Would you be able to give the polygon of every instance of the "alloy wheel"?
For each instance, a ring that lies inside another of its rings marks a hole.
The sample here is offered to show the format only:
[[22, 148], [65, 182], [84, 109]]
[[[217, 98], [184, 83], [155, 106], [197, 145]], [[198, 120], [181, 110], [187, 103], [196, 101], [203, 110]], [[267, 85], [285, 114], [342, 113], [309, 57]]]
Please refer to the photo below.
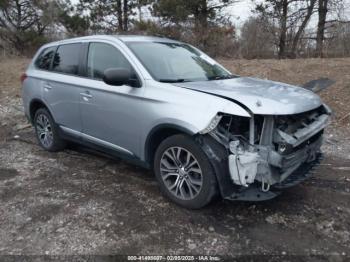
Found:
[[160, 173], [165, 185], [170, 192], [178, 198], [185, 200], [190, 200], [195, 198], [199, 193], [202, 187], [203, 181], [203, 177], [201, 168], [197, 160], [192, 153], [185, 149], [181, 147], [169, 147], [163, 154], [161, 158], [160, 165]]
[[40, 141], [44, 147], [48, 148], [52, 145], [53, 141], [53, 133], [50, 121], [46, 115], [45, 114], [41, 114], [37, 116], [36, 121], [36, 129], [37, 135]]

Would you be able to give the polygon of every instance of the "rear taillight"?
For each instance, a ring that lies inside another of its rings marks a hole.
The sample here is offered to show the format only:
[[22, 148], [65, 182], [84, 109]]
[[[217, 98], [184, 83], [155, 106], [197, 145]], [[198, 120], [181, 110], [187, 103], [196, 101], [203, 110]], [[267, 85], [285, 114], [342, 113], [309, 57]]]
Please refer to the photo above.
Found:
[[23, 73], [20, 78], [22, 85], [24, 81], [27, 77], [26, 73]]

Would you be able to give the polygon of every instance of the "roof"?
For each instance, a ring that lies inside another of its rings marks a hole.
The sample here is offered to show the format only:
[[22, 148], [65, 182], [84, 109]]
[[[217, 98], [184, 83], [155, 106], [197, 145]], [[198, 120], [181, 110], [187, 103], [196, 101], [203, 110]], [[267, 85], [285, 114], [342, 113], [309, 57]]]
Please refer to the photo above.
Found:
[[172, 42], [179, 42], [175, 40], [174, 40], [164, 37], [153, 36], [137, 35], [112, 35], [115, 37], [119, 39], [124, 42], [129, 42], [146, 41], [150, 41], [155, 42], [153, 41]]
[[117, 39], [124, 42], [156, 42], [154, 41], [161, 42], [178, 43], [178, 41], [163, 37], [150, 36], [138, 35], [93, 35], [89, 36], [79, 37], [74, 38], [70, 38], [58, 41], [49, 44], [62, 44], [68, 42], [76, 42], [80, 40], [110, 40]]

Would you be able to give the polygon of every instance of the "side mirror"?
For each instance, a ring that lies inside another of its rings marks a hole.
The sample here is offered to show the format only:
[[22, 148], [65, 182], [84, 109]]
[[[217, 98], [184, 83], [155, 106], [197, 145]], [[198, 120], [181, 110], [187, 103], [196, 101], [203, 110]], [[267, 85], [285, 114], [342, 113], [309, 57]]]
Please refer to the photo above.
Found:
[[131, 74], [130, 70], [123, 68], [110, 68], [105, 70], [103, 76], [103, 80], [106, 84], [115, 86], [119, 86], [129, 84], [131, 76]]

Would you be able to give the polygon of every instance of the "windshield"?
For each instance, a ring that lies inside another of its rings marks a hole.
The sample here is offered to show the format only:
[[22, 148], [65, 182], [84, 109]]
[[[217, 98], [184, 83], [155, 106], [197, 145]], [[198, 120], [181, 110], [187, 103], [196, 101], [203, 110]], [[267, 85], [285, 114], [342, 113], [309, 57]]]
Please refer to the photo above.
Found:
[[204, 54], [198, 51], [189, 45], [180, 43], [158, 42], [131, 42], [127, 43], [129, 47], [138, 58], [155, 80], [162, 82], [174, 82], [197, 81], [202, 81], [224, 79], [232, 78], [233, 76], [225, 69], [213, 60]]

